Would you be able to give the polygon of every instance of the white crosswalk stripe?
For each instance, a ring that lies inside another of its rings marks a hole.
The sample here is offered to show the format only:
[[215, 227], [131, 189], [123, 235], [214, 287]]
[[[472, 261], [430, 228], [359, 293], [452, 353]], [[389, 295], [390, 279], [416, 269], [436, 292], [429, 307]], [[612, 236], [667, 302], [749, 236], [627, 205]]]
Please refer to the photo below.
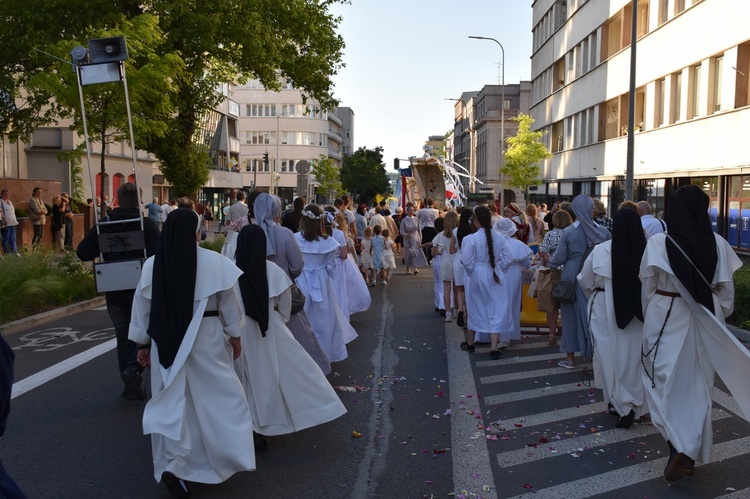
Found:
[[[577, 370], [571, 371], [560, 369], [555, 363], [565, 355], [548, 347], [546, 335], [527, 339], [521, 343], [514, 342], [497, 361], [485, 358], [489, 345], [478, 345], [475, 354], [463, 353], [473, 366], [483, 423], [471, 438], [475, 443], [484, 436], [487, 440], [487, 450], [500, 474], [495, 476], [497, 498], [518, 494], [518, 489], [508, 486], [505, 477], [523, 477], [523, 481], [536, 482], [539, 488], [527, 483], [528, 493], [516, 497], [551, 498], [589, 497], [621, 490], [619, 498], [629, 486], [637, 488], [652, 480], [663, 481], [663, 474], [668, 458], [666, 446], [654, 424], [637, 422], [629, 429], [613, 428], [617, 418], [607, 415], [607, 404], [603, 402], [600, 390], [581, 382], [582, 370], [590, 366], [577, 359]], [[713, 392], [712, 421], [733, 424], [736, 416], [745, 418], [734, 398], [716, 386]], [[734, 439], [714, 444], [711, 455], [713, 464], [744, 455], [750, 447], [750, 435], [733, 432]], [[591, 475], [592, 462], [600, 462], [614, 449], [625, 449], [634, 455], [617, 469], [603, 470]], [[581, 470], [581, 474], [572, 471], [567, 482], [560, 483], [560, 474], [539, 475], [539, 469], [552, 470], [559, 466]], [[728, 486], [724, 497], [731, 499], [750, 496], [746, 481], [739, 481], [738, 491]], [[544, 408], [546, 399], [551, 400], [542, 411], [531, 410], [519, 417], [519, 408]], [[506, 411], [510, 411], [515, 417], [502, 418]], [[697, 463], [698, 474], [703, 464]], [[713, 473], [709, 467], [703, 474]]]

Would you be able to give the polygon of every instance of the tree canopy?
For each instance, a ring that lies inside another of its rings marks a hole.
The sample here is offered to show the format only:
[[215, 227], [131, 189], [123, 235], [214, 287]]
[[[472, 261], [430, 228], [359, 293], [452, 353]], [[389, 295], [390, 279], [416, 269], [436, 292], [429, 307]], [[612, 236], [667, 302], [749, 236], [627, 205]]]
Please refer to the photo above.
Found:
[[542, 141], [546, 132], [540, 131], [533, 132], [529, 129], [534, 121], [530, 115], [520, 114], [515, 120], [519, 125], [517, 135], [507, 138], [508, 147], [505, 156], [505, 163], [502, 173], [510, 178], [507, 183], [511, 186], [526, 191], [530, 185], [535, 185], [538, 181], [540, 170], [540, 163], [551, 155]]
[[[200, 131], [201, 121], [224, 97], [217, 89], [229, 82], [243, 83], [256, 78], [269, 90], [280, 90], [281, 80], [287, 80], [303, 92], [303, 99], [314, 98], [325, 110], [336, 106], [331, 78], [342, 68], [343, 39], [336, 32], [340, 19], [329, 12], [330, 4], [347, 0], [234, 1], [186, 2], [175, 0], [116, 1], [88, 0], [25, 0], [21, 2], [0, 1], [0, 133], [7, 133], [12, 140], [28, 137], [35, 127], [50, 124], [62, 117], [74, 117], [77, 108], [63, 96], [70, 87], [69, 67], [33, 49], [38, 49], [66, 60], [73, 45], [84, 45], [89, 38], [126, 35], [130, 59], [127, 63], [128, 82], [136, 127], [136, 146], [155, 154], [160, 161], [163, 172], [179, 194], [191, 194], [203, 185], [208, 176], [206, 152], [195, 145], [194, 139]], [[122, 122], [113, 121], [106, 123], [114, 135], [123, 131]], [[87, 112], [97, 102], [88, 94]]]
[[368, 149], [365, 147], [361, 147], [352, 154], [344, 157], [340, 173], [341, 181], [346, 191], [356, 194], [355, 199], [363, 195], [370, 198], [379, 193], [383, 193], [389, 188], [389, 182], [386, 173], [382, 155], [383, 148]]
[[344, 193], [340, 176], [340, 172], [331, 159], [322, 155], [319, 158], [311, 162], [311, 171], [318, 185], [316, 192], [321, 195], [331, 198], [336, 197]]

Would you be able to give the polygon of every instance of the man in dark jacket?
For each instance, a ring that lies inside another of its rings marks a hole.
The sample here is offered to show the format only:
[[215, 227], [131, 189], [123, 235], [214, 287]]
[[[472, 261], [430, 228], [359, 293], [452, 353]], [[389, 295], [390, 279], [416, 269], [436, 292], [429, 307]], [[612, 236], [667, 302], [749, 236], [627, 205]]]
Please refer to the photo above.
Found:
[[[129, 400], [144, 400], [144, 394], [141, 384], [141, 368], [136, 359], [137, 345], [128, 339], [128, 334], [133, 298], [135, 290], [131, 290], [105, 292], [107, 310], [115, 330], [117, 341], [117, 352], [120, 372], [125, 385], [122, 397]], [[111, 211], [108, 217], [108, 221], [133, 220], [141, 217], [137, 189], [134, 183], [125, 183], [118, 188], [119, 206]], [[77, 256], [84, 261], [90, 261], [100, 256], [97, 231], [94, 226], [86, 235], [77, 248]], [[145, 216], [143, 221], [146, 255], [151, 256], [155, 253], [159, 238], [159, 226]], [[143, 250], [104, 253], [104, 262], [144, 258]], [[115, 233], [140, 230], [140, 222], [128, 222], [120, 224], [106, 225], [99, 227], [102, 233], [108, 232]]]
[[[13, 364], [15, 357], [13, 351], [0, 332], [0, 437], [4, 434], [7, 424], [7, 420], [10, 410], [11, 393], [14, 380]], [[7, 472], [0, 462], [0, 497], [10, 499], [26, 499], [26, 495], [21, 490], [14, 480]]]

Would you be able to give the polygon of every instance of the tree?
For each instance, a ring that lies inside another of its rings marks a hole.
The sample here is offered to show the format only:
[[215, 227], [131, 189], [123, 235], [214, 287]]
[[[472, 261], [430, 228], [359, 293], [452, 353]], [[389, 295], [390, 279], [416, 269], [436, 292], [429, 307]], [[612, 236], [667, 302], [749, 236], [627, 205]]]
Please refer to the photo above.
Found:
[[[36, 126], [52, 123], [61, 116], [63, 104], [50, 104], [57, 97], [53, 89], [40, 86], [28, 91], [29, 80], [50, 71], [50, 58], [31, 49], [36, 48], [51, 53], [60, 40], [81, 45], [90, 37], [122, 35], [127, 24], [140, 16], [149, 15], [156, 19], [155, 33], [161, 36], [153, 48], [153, 57], [137, 57], [130, 63], [133, 69], [153, 70], [164, 89], [144, 91], [138, 112], [149, 112], [149, 98], [169, 97], [170, 113], [153, 124], [157, 128], [137, 139], [136, 146], [156, 154], [166, 178], [175, 185], [176, 194], [191, 194], [203, 184], [208, 175], [206, 155], [194, 139], [201, 130], [201, 122], [224, 97], [217, 89], [228, 82], [242, 83], [257, 78], [268, 90], [280, 90], [282, 80], [290, 81], [303, 92], [303, 99], [314, 98], [324, 110], [336, 106], [331, 78], [342, 66], [343, 39], [335, 32], [340, 20], [329, 12], [330, 4], [347, 0], [289, 0], [281, 2], [219, 0], [186, 3], [178, 0], [154, 0], [113, 2], [73, 0], [58, 2], [43, 0], [25, 0], [21, 2], [0, 1], [0, 133], [9, 133], [11, 139], [27, 138]], [[174, 74], [161, 73], [153, 67], [154, 59], [165, 59], [181, 68]], [[133, 32], [127, 39], [129, 50], [137, 55], [145, 33]], [[131, 100], [135, 101], [136, 88], [131, 87]]]
[[515, 120], [519, 125], [518, 131], [515, 136], [506, 138], [508, 146], [505, 156], [505, 165], [501, 173], [512, 178], [507, 182], [511, 187], [516, 187], [523, 191], [527, 191], [529, 186], [537, 183], [540, 172], [540, 163], [551, 155], [541, 140], [547, 132], [539, 131], [533, 132], [529, 129], [534, 121], [530, 115], [520, 114]]
[[376, 194], [385, 192], [388, 188], [389, 184], [382, 155], [382, 146], [371, 149], [362, 146], [352, 154], [344, 157], [340, 173], [341, 181], [345, 190], [356, 194], [355, 199], [362, 195], [372, 198]]
[[318, 185], [316, 193], [330, 198], [334, 198], [343, 194], [344, 192], [340, 178], [340, 173], [339, 169], [335, 167], [332, 160], [321, 154], [319, 158], [311, 162], [311, 171]]

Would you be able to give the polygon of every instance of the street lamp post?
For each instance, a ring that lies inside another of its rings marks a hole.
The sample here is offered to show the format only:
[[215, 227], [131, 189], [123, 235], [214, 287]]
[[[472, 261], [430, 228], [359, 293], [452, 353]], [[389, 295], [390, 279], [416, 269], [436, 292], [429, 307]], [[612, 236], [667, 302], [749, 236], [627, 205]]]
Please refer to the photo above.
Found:
[[274, 161], [274, 166], [273, 171], [271, 174], [271, 178], [272, 194], [276, 195], [277, 184], [278, 182], [277, 175], [279, 175], [278, 171], [279, 167], [279, 146], [280, 142], [279, 129], [279, 119], [282, 117], [288, 117], [288, 113], [282, 113], [280, 114], [275, 114], [277, 122], [276, 131], [276, 157]]
[[502, 59], [501, 63], [502, 67], [501, 75], [501, 125], [500, 134], [501, 158], [500, 175], [501, 189], [500, 196], [501, 206], [505, 207], [504, 190], [504, 175], [503, 171], [504, 167], [505, 151], [504, 139], [505, 117], [505, 80], [504, 76], [505, 62], [505, 54], [503, 45], [497, 40], [493, 38], [480, 36], [470, 36], [467, 38], [482, 40], [489, 40], [494, 42], [501, 48]]

